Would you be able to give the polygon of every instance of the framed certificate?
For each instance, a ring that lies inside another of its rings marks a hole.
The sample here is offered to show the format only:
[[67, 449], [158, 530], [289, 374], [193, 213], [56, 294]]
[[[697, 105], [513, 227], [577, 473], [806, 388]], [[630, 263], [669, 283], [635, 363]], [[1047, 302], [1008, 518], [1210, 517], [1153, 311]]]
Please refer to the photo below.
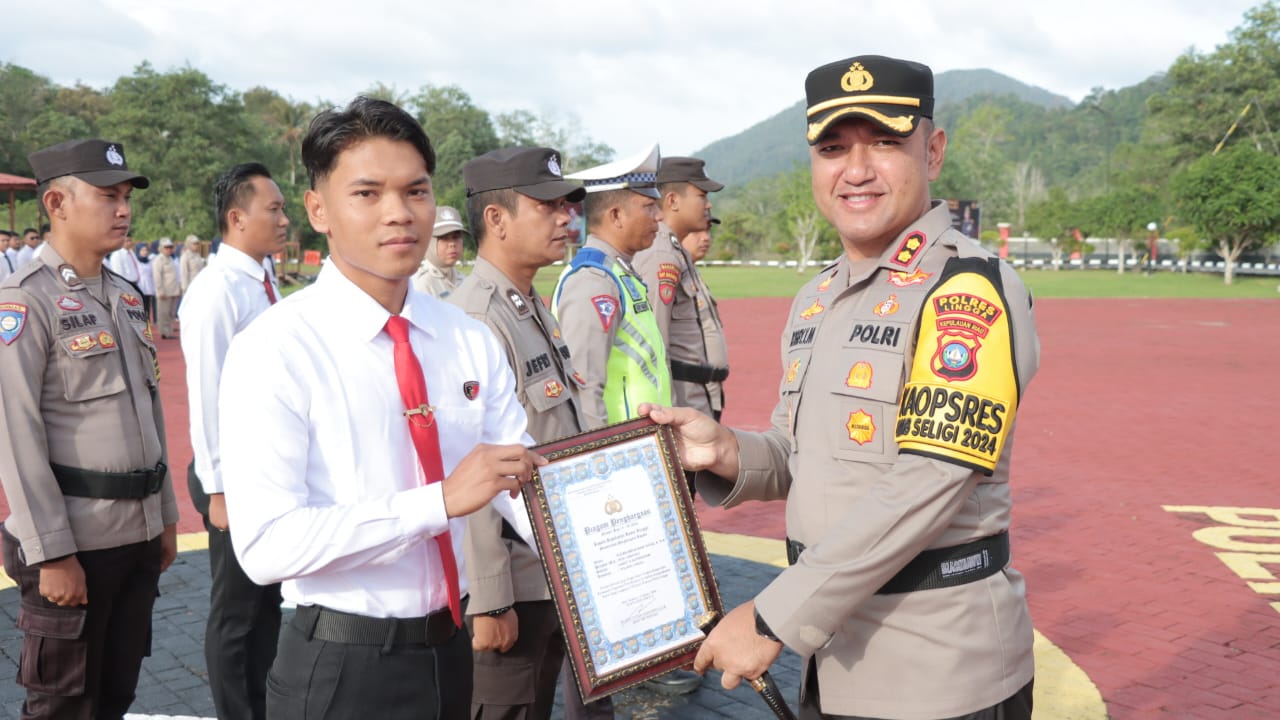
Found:
[[723, 608], [670, 429], [644, 418], [617, 424], [533, 448], [551, 462], [537, 469], [524, 495], [581, 694], [587, 702], [616, 692], [691, 662], [705, 636], [703, 629], [723, 615]]

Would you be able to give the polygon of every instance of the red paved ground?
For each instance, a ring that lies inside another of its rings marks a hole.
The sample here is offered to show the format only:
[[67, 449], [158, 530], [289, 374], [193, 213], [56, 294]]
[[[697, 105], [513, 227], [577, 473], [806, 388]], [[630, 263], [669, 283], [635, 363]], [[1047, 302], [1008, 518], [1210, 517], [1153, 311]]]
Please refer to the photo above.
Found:
[[[1162, 506], [1231, 506], [1280, 509], [1276, 464], [1265, 449], [1275, 442], [1280, 390], [1272, 368], [1280, 353], [1280, 301], [1048, 300], [1037, 303], [1043, 365], [1022, 405], [1016, 439], [1014, 544], [1015, 564], [1027, 577], [1036, 628], [1061, 648], [1096, 682], [1113, 718], [1280, 718], [1280, 613], [1269, 604], [1280, 599], [1280, 586], [1260, 586], [1257, 592], [1191, 533], [1219, 524], [1204, 515], [1166, 512]], [[775, 399], [780, 368], [777, 342], [789, 302], [772, 298], [722, 302], [732, 361], [726, 421], [740, 427], [763, 429]], [[160, 341], [171, 463], [178, 472], [184, 533], [202, 529], [186, 498], [184, 471], [190, 459], [182, 360], [177, 340]], [[707, 529], [769, 537], [783, 536], [781, 505], [754, 504], [728, 513], [703, 507], [699, 513]], [[1257, 516], [1255, 521], [1273, 523], [1239, 545], [1240, 561], [1257, 560], [1255, 583], [1280, 570], [1280, 519]]]

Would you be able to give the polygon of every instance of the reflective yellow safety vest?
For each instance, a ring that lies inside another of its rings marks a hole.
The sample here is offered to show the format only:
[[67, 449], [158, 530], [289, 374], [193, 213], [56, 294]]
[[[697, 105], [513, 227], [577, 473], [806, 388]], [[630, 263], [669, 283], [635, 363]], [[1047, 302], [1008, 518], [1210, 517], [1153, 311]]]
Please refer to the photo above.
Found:
[[[604, 397], [608, 421], [613, 423], [637, 417], [637, 407], [644, 402], [669, 406], [672, 398], [670, 371], [665, 347], [643, 283], [625, 270], [616, 260], [606, 265], [609, 257], [597, 248], [583, 248], [577, 252], [569, 266], [562, 272], [553, 296], [552, 313], [559, 319], [560, 296], [568, 277], [584, 267], [598, 268], [608, 274], [618, 285], [621, 308], [596, 308], [602, 316], [617, 315], [618, 328], [608, 357]], [[599, 296], [592, 302], [607, 303], [613, 299]]]

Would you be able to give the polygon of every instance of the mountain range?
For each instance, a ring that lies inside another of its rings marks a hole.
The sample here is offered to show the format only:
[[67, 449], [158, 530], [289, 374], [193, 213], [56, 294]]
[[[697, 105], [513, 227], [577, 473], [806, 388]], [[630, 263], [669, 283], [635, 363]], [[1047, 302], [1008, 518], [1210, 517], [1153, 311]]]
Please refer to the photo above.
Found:
[[[806, 103], [802, 100], [773, 116], [737, 134], [713, 142], [694, 154], [706, 161], [708, 175], [730, 186], [740, 185], [758, 177], [770, 176], [790, 169], [796, 162], [807, 162], [808, 150], [803, 136]], [[975, 96], [1011, 96], [1023, 101], [1047, 108], [1070, 108], [1076, 104], [1070, 99], [989, 69], [947, 70], [935, 76], [935, 118], [945, 124], [947, 108]]]

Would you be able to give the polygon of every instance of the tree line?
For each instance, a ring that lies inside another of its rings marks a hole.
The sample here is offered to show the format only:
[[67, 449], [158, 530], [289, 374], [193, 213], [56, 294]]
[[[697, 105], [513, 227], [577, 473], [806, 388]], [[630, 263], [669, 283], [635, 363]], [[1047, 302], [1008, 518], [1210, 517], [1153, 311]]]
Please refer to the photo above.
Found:
[[[947, 162], [933, 189], [934, 197], [981, 201], [985, 242], [996, 243], [996, 222], [1008, 222], [1014, 237], [1033, 236], [1049, 242], [1056, 256], [1091, 252], [1094, 237], [1118, 241], [1122, 253], [1148, 237], [1153, 222], [1160, 237], [1176, 242], [1179, 254], [1212, 251], [1228, 261], [1227, 282], [1238, 258], [1271, 247], [1280, 235], [1280, 84], [1280, 4], [1269, 0], [1248, 11], [1227, 42], [1210, 52], [1186, 51], [1165, 73], [1119, 91], [1098, 88], [1075, 107], [1047, 107], [1008, 96], [975, 95], [941, 107], [935, 120], [949, 132]], [[160, 73], [146, 62], [108, 88], [61, 87], [23, 67], [0, 64], [0, 172], [30, 175], [25, 156], [33, 150], [66, 139], [96, 135], [124, 142], [132, 165], [153, 177], [152, 189], [135, 195], [135, 235], [144, 239], [193, 233], [205, 239], [215, 233], [210, 190], [216, 173], [236, 162], [258, 159], [271, 167], [291, 207], [293, 238], [306, 248], [324, 248], [303, 218], [301, 197], [307, 183], [300, 157], [301, 140], [314, 113], [336, 103], [295, 101], [265, 87], [234, 93], [191, 66]], [[546, 117], [524, 110], [494, 115], [477, 106], [461, 87], [428, 85], [411, 92], [379, 84], [364, 93], [396, 102], [417, 116], [431, 137], [439, 158], [435, 181], [439, 203], [463, 207], [462, 165], [472, 157], [505, 145], [546, 145], [561, 150], [566, 173], [612, 159], [614, 150], [590, 137], [574, 117]], [[718, 218], [713, 259], [830, 259], [840, 253], [838, 238], [813, 205], [806, 166], [729, 188], [713, 197]], [[19, 204], [19, 217], [35, 219], [34, 200]]]
[[[1014, 237], [1032, 236], [1048, 242], [1057, 257], [1089, 253], [1100, 237], [1118, 242], [1121, 252], [1133, 251], [1150, 237], [1150, 225], [1183, 256], [1207, 251], [1227, 260], [1226, 281], [1230, 282], [1235, 262], [1245, 255], [1263, 253], [1280, 238], [1280, 29], [1280, 6], [1269, 0], [1248, 11], [1227, 42], [1210, 52], [1187, 51], [1164, 73], [1119, 91], [1098, 88], [1073, 108], [1046, 107], [1009, 96], [974, 95], [941, 107], [935, 120], [949, 132], [945, 167], [932, 188], [933, 197], [982, 202], [985, 244], [997, 244], [996, 222], [1007, 222]], [[719, 257], [832, 258], [839, 253], [838, 239], [825, 223], [812, 224], [812, 201], [807, 195], [807, 168], [801, 167], [721, 192], [715, 212], [724, 222], [715, 238]]]
[[[311, 119], [321, 110], [347, 102], [298, 101], [263, 86], [235, 93], [192, 66], [162, 72], [145, 62], [107, 89], [97, 89], [80, 84], [64, 88], [22, 66], [0, 64], [0, 172], [31, 177], [27, 156], [34, 150], [67, 140], [95, 136], [123, 143], [131, 167], [150, 176], [152, 187], [134, 195], [133, 236], [144, 241], [194, 234], [206, 240], [216, 234], [212, 190], [216, 175], [238, 162], [259, 161], [271, 169], [289, 205], [291, 239], [305, 248], [323, 249], [323, 238], [313, 232], [306, 221], [301, 197], [309, 185], [301, 159], [301, 143]], [[540, 145], [559, 149], [566, 173], [611, 160], [613, 149], [590, 138], [574, 116], [545, 116], [524, 109], [493, 115], [476, 106], [468, 94], [457, 86], [426, 85], [412, 92], [380, 84], [365, 90], [362, 94], [395, 102], [416, 116], [427, 130], [438, 156], [434, 182], [438, 203], [464, 208], [463, 165], [473, 157], [507, 145]], [[32, 193], [17, 203], [18, 225], [35, 225], [38, 210]]]

